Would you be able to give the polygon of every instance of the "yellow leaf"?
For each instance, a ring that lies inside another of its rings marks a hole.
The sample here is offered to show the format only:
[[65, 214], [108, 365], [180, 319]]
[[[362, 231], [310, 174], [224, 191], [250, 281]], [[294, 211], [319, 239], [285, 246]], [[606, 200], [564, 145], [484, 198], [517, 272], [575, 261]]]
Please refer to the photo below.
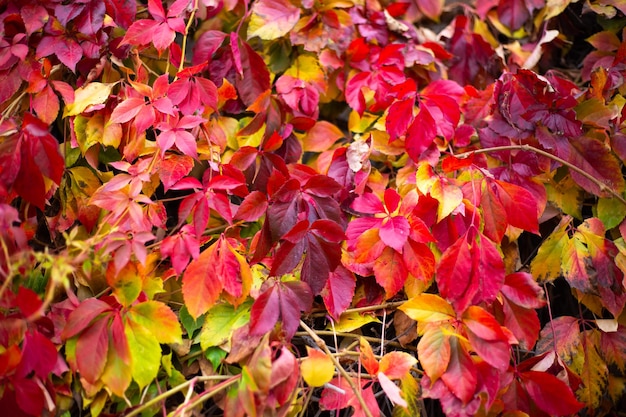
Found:
[[309, 83], [315, 84], [321, 91], [325, 90], [326, 84], [325, 75], [323, 70], [320, 66], [316, 55], [302, 54], [294, 61], [290, 68], [285, 71], [285, 74]]
[[595, 345], [586, 332], [583, 337], [587, 339], [583, 346], [584, 358], [584, 365], [580, 376], [582, 380], [582, 384], [577, 393], [578, 398], [588, 406], [595, 409], [599, 407], [606, 390], [608, 382], [608, 367], [600, 355]]
[[449, 320], [455, 318], [455, 312], [450, 304], [438, 295], [426, 293], [423, 293], [412, 298], [400, 306], [399, 309], [412, 319], [421, 322], [436, 322]]
[[105, 83], [93, 82], [77, 89], [74, 93], [74, 102], [65, 106], [63, 117], [71, 116], [75, 116], [81, 113], [90, 106], [97, 104], [101, 104], [105, 102], [111, 94], [111, 91], [115, 83]]
[[333, 361], [324, 353], [318, 350], [312, 349], [307, 346], [308, 356], [301, 362], [300, 367], [301, 373], [305, 381], [309, 386], [316, 387], [322, 386], [330, 381], [334, 375], [335, 369]]
[[[371, 315], [362, 315], [357, 312], [349, 312], [341, 315], [339, 322], [334, 324], [334, 330], [337, 332], [351, 332], [367, 324], [374, 322], [380, 323], [380, 321], [375, 317]], [[330, 325], [326, 329], [333, 329]]]

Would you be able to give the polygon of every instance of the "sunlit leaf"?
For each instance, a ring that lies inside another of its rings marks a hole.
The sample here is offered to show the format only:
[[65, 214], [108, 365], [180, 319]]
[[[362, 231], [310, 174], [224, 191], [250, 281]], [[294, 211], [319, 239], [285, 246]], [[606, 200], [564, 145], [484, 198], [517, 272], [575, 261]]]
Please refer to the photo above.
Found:
[[324, 353], [318, 350], [307, 347], [307, 356], [300, 364], [300, 371], [305, 381], [309, 386], [316, 387], [322, 386], [331, 380], [335, 371], [335, 366], [331, 359]]

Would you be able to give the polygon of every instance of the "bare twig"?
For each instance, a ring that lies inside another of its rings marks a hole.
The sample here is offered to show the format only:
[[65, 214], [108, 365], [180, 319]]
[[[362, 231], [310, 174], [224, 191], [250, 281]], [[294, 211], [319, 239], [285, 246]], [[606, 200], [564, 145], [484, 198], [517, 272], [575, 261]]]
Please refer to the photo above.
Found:
[[357, 387], [353, 380], [344, 368], [342, 367], [337, 358], [335, 358], [323, 339], [318, 336], [315, 331], [308, 326], [301, 319], [300, 325], [305, 331], [316, 343], [318, 347], [324, 351], [333, 362], [338, 371], [346, 380], [357, 399], [364, 413], [368, 417], [373, 417], [362, 395], [359, 387]]

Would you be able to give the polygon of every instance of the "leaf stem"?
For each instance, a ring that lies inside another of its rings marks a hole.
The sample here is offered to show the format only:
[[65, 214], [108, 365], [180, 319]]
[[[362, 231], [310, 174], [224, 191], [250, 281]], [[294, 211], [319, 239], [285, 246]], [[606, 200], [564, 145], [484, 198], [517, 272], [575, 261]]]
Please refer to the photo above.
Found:
[[[201, 382], [215, 380], [227, 380], [232, 379], [233, 382], [239, 380], [239, 375], [233, 376], [227, 376], [215, 375], [213, 376], [207, 376], [201, 377], [197, 376], [155, 397], [144, 403], [139, 407], [136, 408], [124, 416], [127, 417], [132, 417], [138, 415], [152, 406], [174, 394], [185, 389], [189, 386], [197, 382]], [[222, 388], [219, 384], [213, 388], [217, 389], [218, 388]]]
[[342, 367], [337, 358], [335, 358], [323, 339], [322, 339], [309, 327], [300, 319], [300, 325], [311, 338], [316, 342], [317, 346], [321, 349], [330, 357], [339, 373], [344, 377], [355, 395], [366, 417], [374, 417], [366, 404], [359, 387], [357, 387], [353, 380], [344, 368]]
[[199, 396], [193, 401], [189, 403], [182, 404], [173, 414], [173, 416], [184, 413], [188, 409], [192, 409], [215, 395], [219, 392], [229, 387], [241, 379], [240, 374], [235, 376], [229, 377], [229, 379], [222, 382], [215, 386], [211, 389]]
[[[394, 309], [398, 307], [406, 302], [406, 300], [402, 301], [398, 301], [390, 302], [374, 305], [347, 309], [342, 313], [345, 314], [359, 312], [368, 312], [375, 311], [383, 309]], [[315, 311], [309, 315], [312, 317], [320, 317], [325, 316], [328, 314], [326, 310], [321, 310]]]
[[[316, 330], [316, 335], [327, 336], [332, 336], [335, 334], [340, 337], [354, 338], [355, 339], [362, 338], [372, 343], [380, 343], [381, 339], [376, 337], [367, 336], [363, 336], [359, 334], [342, 332], [335, 332], [328, 330]], [[403, 347], [400, 343], [391, 341], [385, 341], [385, 345], [403, 349], [415, 351], [416, 349], [412, 347]], [[296, 332], [294, 336], [301, 336], [308, 335], [308, 332]]]
[[623, 204], [626, 205], [626, 199], [619, 193], [595, 177], [584, 170], [563, 159], [544, 150], [525, 144], [519, 145], [510, 145], [485, 148], [474, 150], [454, 155], [453, 156], [460, 159], [467, 158], [473, 154], [488, 153], [509, 150], [515, 150], [530, 151], [546, 157], [560, 163], [565, 166], [581, 175], [599, 187], [601, 191], [606, 191], [612, 195]]
[[184, 67], [187, 43], [188, 34], [192, 24], [195, 17], [195, 14], [198, 8], [198, 0], [194, 0], [193, 7], [191, 12], [185, 29], [185, 33], [182, 40], [181, 51], [181, 57], [178, 70], [175, 79], [179, 78], [178, 77], [178, 73], [182, 71]]

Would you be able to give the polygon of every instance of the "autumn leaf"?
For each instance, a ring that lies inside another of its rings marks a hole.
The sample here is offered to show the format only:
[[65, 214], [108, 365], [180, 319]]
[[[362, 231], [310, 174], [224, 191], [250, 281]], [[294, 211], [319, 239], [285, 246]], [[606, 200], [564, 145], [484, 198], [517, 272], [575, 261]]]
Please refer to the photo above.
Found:
[[264, 40], [272, 40], [284, 36], [293, 28], [300, 18], [300, 9], [287, 0], [262, 0], [255, 3], [251, 9], [252, 13], [248, 27], [248, 39], [257, 36]]
[[264, 290], [255, 301], [251, 309], [250, 326], [250, 332], [254, 335], [261, 335], [266, 333], [273, 329], [278, 320], [281, 319], [283, 330], [288, 338], [292, 337], [296, 331], [299, 325], [300, 311], [306, 311], [310, 308], [312, 301], [312, 294], [307, 284], [299, 281], [277, 282], [271, 283], [268, 280]]
[[316, 349], [312, 349], [307, 346], [307, 356], [300, 364], [300, 371], [305, 381], [309, 386], [316, 387], [321, 387], [331, 380], [335, 371], [335, 366], [331, 359], [324, 353]]

